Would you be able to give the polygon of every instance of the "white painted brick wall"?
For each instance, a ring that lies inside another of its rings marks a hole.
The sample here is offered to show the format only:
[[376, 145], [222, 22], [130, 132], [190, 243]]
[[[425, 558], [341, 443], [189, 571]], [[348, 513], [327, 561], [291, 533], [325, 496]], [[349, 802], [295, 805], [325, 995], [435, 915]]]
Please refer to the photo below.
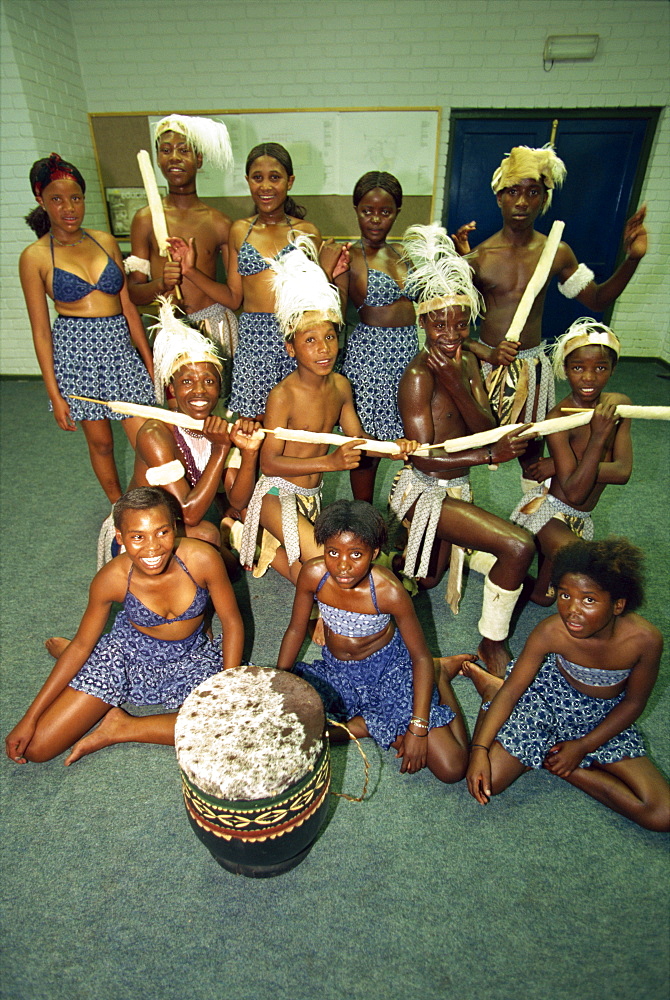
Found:
[[[83, 169], [86, 145], [86, 176], [97, 191], [83, 111], [101, 112], [425, 105], [442, 106], [442, 125], [437, 186], [440, 210], [448, 150], [449, 116], [452, 108], [489, 108], [665, 106], [668, 100], [667, 57], [670, 13], [664, 0], [340, 0], [333, 6], [319, 0], [281, 0], [261, 6], [251, 0], [133, 0], [10, 0], [5, 7], [13, 29], [11, 42], [22, 54], [19, 83], [31, 96], [8, 107], [22, 113], [28, 102], [37, 155], [66, 135], [70, 154], [75, 159], [71, 137], [77, 135], [77, 164]], [[612, 323], [630, 354], [670, 357], [668, 259], [670, 255], [670, 123], [663, 112], [642, 193], [649, 206], [650, 252], [616, 307]], [[601, 47], [593, 63], [558, 64], [544, 73], [541, 56], [547, 34], [599, 33]], [[44, 47], [53, 62], [53, 76], [74, 89], [67, 102], [68, 128], [58, 122], [48, 134], [51, 102], [58, 89], [45, 86]], [[14, 329], [2, 339], [25, 341], [27, 327], [20, 297], [6, 292], [15, 310]], [[13, 159], [18, 185], [32, 159], [22, 141]], [[54, 18], [44, 16], [45, 7], [53, 11], [72, 34], [63, 32]], [[18, 250], [11, 246], [11, 270], [14, 275]], [[17, 214], [28, 208], [23, 187]], [[27, 82], [36, 68], [35, 83]]]

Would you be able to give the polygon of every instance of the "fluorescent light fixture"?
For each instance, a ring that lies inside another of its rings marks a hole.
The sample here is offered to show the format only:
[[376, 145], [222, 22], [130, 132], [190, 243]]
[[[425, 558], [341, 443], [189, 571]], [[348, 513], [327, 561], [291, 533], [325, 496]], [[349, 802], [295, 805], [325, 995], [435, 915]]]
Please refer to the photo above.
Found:
[[546, 38], [543, 55], [544, 62], [592, 60], [598, 51], [599, 37], [597, 33], [587, 35], [551, 35]]

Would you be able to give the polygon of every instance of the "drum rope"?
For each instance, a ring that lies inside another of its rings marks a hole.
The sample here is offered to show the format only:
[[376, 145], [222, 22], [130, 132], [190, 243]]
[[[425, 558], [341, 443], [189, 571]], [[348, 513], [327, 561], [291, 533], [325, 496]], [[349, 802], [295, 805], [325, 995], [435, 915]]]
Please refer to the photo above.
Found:
[[331, 794], [352, 802], [360, 802], [364, 800], [367, 790], [369, 781], [370, 765], [366, 755], [359, 741], [347, 726], [330, 718], [327, 719], [328, 726], [334, 725], [344, 729], [350, 739], [354, 741], [364, 763], [365, 773], [364, 787], [361, 795], [357, 797], [344, 793], [335, 792], [331, 790]]

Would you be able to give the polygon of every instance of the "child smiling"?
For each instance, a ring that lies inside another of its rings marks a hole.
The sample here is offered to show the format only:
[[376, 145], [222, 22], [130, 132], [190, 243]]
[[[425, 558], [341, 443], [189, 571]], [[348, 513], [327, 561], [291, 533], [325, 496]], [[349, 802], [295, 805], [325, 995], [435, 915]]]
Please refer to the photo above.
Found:
[[642, 553], [623, 538], [593, 543], [577, 541], [559, 550], [552, 571], [558, 594], [558, 614], [545, 619], [534, 630], [504, 683], [472, 664], [464, 663], [463, 672], [472, 678], [484, 702], [473, 740], [467, 779], [470, 793], [482, 804], [506, 788], [526, 770], [543, 767], [618, 812], [650, 830], [670, 830], [670, 787], [646, 755], [637, 729], [632, 725], [642, 712], [656, 680], [663, 643], [661, 632], [635, 612], [643, 600]]

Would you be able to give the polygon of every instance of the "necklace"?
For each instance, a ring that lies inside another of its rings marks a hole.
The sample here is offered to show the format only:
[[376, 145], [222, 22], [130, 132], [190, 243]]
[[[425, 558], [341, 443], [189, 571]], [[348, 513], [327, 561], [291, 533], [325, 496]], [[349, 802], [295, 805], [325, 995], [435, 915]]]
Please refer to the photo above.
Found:
[[72, 247], [77, 245], [83, 242], [86, 237], [86, 233], [82, 231], [83, 233], [82, 237], [78, 240], [72, 243], [64, 243], [58, 240], [55, 236], [51, 235], [52, 240], [60, 247]]

